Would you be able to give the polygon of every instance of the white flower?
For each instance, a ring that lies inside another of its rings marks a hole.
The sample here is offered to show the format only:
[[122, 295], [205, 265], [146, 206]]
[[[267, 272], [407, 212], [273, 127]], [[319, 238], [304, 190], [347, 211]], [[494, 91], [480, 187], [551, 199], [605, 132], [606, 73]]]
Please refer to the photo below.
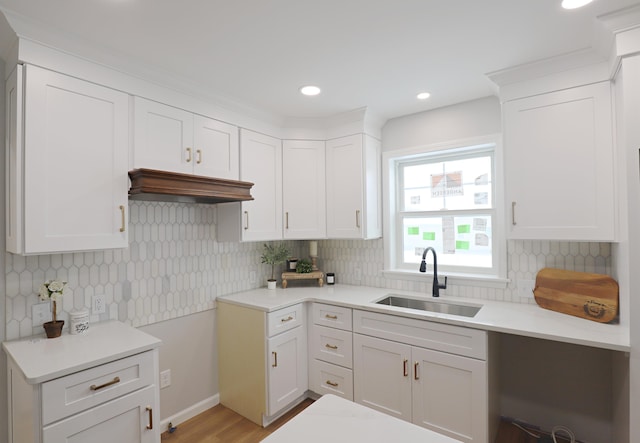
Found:
[[56, 301], [63, 296], [65, 285], [66, 287], [66, 282], [54, 280], [52, 281], [47, 281], [39, 287], [39, 296], [41, 300], [46, 300], [51, 299]]
[[62, 291], [64, 288], [64, 283], [54, 280], [55, 281], [51, 281], [48, 286], [49, 291], [54, 292], [62, 292]]
[[44, 301], [48, 299], [50, 295], [46, 285], [44, 284], [42, 284], [39, 289], [39, 293], [40, 299]]

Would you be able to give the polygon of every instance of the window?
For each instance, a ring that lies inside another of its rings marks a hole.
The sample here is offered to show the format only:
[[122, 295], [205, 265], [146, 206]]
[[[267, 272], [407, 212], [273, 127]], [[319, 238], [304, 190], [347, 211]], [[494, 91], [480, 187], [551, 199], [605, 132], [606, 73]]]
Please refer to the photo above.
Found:
[[[404, 152], [385, 152], [385, 177], [389, 206], [386, 216], [385, 249], [387, 269], [417, 273], [425, 248], [432, 247], [437, 251], [439, 272], [469, 276], [476, 275], [501, 277], [504, 236], [499, 222], [501, 211], [496, 195], [501, 195], [496, 177], [497, 164], [496, 153], [497, 142], [471, 144], [460, 143]], [[431, 266], [433, 260], [430, 254], [427, 258], [427, 264]]]

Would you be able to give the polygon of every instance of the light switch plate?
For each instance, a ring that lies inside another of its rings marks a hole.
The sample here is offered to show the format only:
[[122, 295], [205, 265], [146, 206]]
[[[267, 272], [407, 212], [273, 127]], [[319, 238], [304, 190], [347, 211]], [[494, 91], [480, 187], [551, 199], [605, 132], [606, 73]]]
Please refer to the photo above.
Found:
[[51, 303], [46, 302], [32, 305], [32, 327], [41, 326], [45, 322], [52, 321]]

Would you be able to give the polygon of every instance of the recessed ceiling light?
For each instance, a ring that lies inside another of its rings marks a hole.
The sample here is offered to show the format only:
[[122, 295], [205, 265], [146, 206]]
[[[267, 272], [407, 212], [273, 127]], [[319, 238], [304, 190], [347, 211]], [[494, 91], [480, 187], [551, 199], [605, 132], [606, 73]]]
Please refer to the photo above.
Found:
[[426, 92], [422, 92], [418, 94], [417, 94], [416, 98], [420, 100], [424, 100], [430, 97], [430, 93]]
[[563, 0], [562, 3], [562, 7], [565, 9], [574, 9], [579, 8], [588, 4], [592, 2], [594, 0]]
[[310, 96], [314, 96], [320, 94], [321, 90], [319, 87], [311, 85], [307, 85], [309, 86], [304, 86], [300, 88], [300, 92], [304, 95]]

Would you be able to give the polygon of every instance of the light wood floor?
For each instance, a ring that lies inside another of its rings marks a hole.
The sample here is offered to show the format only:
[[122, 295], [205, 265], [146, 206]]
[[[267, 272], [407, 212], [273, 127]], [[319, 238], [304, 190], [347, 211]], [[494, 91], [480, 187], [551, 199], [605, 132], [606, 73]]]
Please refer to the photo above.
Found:
[[163, 432], [161, 438], [161, 442], [174, 443], [258, 443], [311, 404], [312, 400], [307, 399], [288, 413], [266, 428], [259, 426], [222, 405], [218, 405], [179, 425], [173, 433]]

